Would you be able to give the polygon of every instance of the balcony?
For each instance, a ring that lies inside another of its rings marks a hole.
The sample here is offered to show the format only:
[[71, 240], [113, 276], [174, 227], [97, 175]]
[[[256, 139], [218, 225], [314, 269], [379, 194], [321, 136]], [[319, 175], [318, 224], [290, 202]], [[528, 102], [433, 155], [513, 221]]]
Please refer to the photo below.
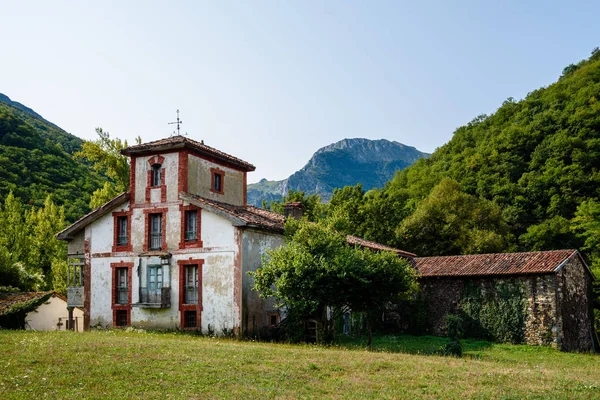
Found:
[[160, 309], [165, 308], [169, 308], [171, 305], [171, 287], [164, 287], [160, 289], [150, 289], [146, 287], [142, 287], [140, 290], [140, 299], [138, 303], [131, 304], [133, 307], [146, 308], [156, 308]]

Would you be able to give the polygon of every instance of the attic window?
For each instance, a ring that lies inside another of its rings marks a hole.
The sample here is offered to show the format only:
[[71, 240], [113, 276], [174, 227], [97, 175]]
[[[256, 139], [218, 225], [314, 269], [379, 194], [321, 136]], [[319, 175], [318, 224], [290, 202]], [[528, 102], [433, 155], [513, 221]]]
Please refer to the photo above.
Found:
[[160, 186], [161, 184], [161, 165], [159, 164], [153, 164], [152, 167], [151, 186]]
[[215, 193], [222, 194], [224, 193], [224, 180], [225, 172], [221, 170], [213, 168], [211, 170], [212, 179], [211, 177], [211, 191]]

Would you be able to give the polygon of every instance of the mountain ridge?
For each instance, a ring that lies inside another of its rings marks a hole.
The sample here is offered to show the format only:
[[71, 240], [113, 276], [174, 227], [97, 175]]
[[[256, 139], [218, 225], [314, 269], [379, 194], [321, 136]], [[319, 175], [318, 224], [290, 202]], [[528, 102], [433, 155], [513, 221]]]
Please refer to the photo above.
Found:
[[277, 181], [269, 181], [263, 178], [257, 183], [248, 185], [248, 203], [260, 206], [263, 200], [268, 202], [278, 200], [290, 190], [299, 190], [309, 194], [319, 194], [323, 200], [327, 201], [335, 188], [354, 185], [360, 182], [366, 190], [382, 186], [392, 178], [397, 170], [401, 170], [412, 164], [420, 158], [429, 157], [428, 153], [421, 152], [414, 147], [386, 139], [346, 138], [318, 149], [303, 167], [285, 179]]

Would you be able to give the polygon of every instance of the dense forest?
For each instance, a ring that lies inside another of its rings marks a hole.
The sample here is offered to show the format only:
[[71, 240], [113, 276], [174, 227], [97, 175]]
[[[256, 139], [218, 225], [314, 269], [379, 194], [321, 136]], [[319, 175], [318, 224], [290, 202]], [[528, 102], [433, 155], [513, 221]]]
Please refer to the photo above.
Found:
[[24, 108], [19, 108], [0, 101], [0, 173], [2, 177], [0, 181], [0, 199], [4, 200], [10, 191], [28, 207], [34, 206], [41, 207], [50, 193], [54, 202], [65, 207], [65, 213], [67, 221], [73, 221], [89, 211], [90, 195], [106, 181], [88, 165], [71, 157], [74, 153], [81, 150], [84, 141], [71, 135]]
[[550, 86], [533, 91], [519, 102], [509, 97], [493, 115], [480, 115], [468, 124], [457, 129], [449, 142], [435, 151], [431, 157], [418, 160], [414, 165], [398, 173], [383, 189], [364, 192], [360, 186], [337, 189], [332, 198], [326, 215], [336, 220], [340, 229], [425, 256], [498, 251], [521, 251], [563, 248], [583, 248], [595, 262], [597, 248], [591, 247], [589, 229], [594, 229], [590, 224], [600, 213], [600, 72], [600, 51], [595, 49], [590, 58], [565, 68], [559, 80]]

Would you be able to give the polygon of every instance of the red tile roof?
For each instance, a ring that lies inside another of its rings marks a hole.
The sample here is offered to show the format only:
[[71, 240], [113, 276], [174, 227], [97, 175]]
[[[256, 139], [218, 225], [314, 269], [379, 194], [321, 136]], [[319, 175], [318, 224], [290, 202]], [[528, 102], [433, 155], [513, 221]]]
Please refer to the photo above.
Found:
[[25, 303], [36, 300], [40, 300], [44, 297], [48, 297], [55, 292], [49, 291], [51, 292], [32, 292], [0, 293], [0, 316], [12, 309], [12, 307]]
[[233, 205], [212, 200], [196, 195], [188, 193], [181, 193], [180, 198], [202, 208], [207, 208], [215, 213], [220, 214], [231, 219], [236, 226], [243, 226], [254, 227], [273, 231], [283, 233], [284, 227], [285, 217], [279, 214], [269, 211], [251, 206], [246, 207]]
[[247, 162], [204, 144], [203, 141], [199, 142], [189, 138], [181, 136], [174, 136], [167, 138], [128, 147], [122, 150], [120, 154], [127, 155], [141, 155], [153, 152], [170, 151], [168, 150], [187, 148], [195, 151], [203, 155], [208, 156], [240, 168], [247, 171], [255, 171], [255, 166]]
[[394, 248], [383, 245], [378, 243], [366, 240], [349, 234], [346, 238], [347, 243], [351, 245], [356, 245], [374, 250], [385, 251], [391, 251], [397, 253], [398, 255], [410, 258], [416, 257], [416, 254], [415, 254]]
[[121, 194], [110, 200], [101, 206], [93, 210], [79, 219], [69, 226], [56, 234], [57, 239], [62, 240], [69, 240], [73, 238], [73, 235], [85, 228], [87, 225], [101, 217], [107, 212], [129, 200], [130, 196], [129, 192], [121, 193]]
[[555, 272], [569, 259], [579, 253], [575, 250], [554, 250], [549, 251], [468, 255], [428, 257], [418, 257], [414, 259], [415, 266], [420, 276], [425, 277], [439, 277], [443, 276], [456, 277], [472, 276], [542, 274]]

